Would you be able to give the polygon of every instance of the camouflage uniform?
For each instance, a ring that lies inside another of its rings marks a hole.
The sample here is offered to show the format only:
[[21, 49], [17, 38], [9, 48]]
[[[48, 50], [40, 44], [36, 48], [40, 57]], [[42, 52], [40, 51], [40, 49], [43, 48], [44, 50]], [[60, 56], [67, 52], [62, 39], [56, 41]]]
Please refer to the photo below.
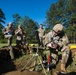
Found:
[[25, 44], [25, 39], [26, 39], [24, 30], [23, 29], [20, 24], [19, 26], [18, 24], [18, 28], [15, 32], [16, 36], [17, 34], [16, 41], [16, 45], [19, 49], [19, 52], [23, 54], [25, 53], [25, 49], [24, 51], [23, 47]]
[[22, 44], [25, 45], [26, 45], [26, 32], [23, 32], [23, 37]]
[[[52, 63], [55, 64], [56, 64], [57, 60], [58, 62], [58, 57], [56, 49], [57, 51], [57, 49], [50, 48], [50, 54], [52, 59], [51, 60]], [[52, 37], [53, 39], [57, 38], [58, 36], [55, 37], [53, 34], [53, 31], [52, 30], [46, 35], [45, 40], [45, 45], [49, 44], [47, 43], [52, 43], [53, 45], [53, 42]], [[57, 41], [59, 40], [59, 38], [56, 40], [54, 41]]]
[[42, 45], [40, 46], [45, 46], [43, 45], [44, 41], [44, 38], [43, 37], [45, 34], [45, 29], [41, 28], [38, 29], [38, 30], [39, 42], [39, 46]]
[[16, 45], [19, 47], [21, 47], [23, 38], [23, 32], [18, 30], [16, 30], [15, 33], [17, 35], [16, 40]]
[[[6, 39], [7, 37], [8, 41], [8, 46], [10, 46], [12, 42], [12, 38], [13, 32], [14, 31], [12, 27], [7, 26], [7, 27], [3, 29], [3, 33]], [[9, 24], [11, 24], [10, 22]]]
[[[4, 30], [2, 31], [6, 39], [7, 37], [8, 41], [8, 46], [10, 50], [9, 53], [11, 57], [11, 59], [15, 59], [14, 58], [13, 50], [11, 45], [12, 43], [12, 39], [14, 31], [12, 27], [12, 23], [10, 21], [9, 24], [6, 28], [2, 29]], [[10, 28], [10, 26], [11, 26], [11, 27]]]
[[[64, 72], [66, 71], [65, 68], [69, 56], [69, 53], [70, 53], [70, 49], [69, 49], [68, 43], [70, 42], [68, 41], [67, 35], [64, 33], [64, 31], [62, 31], [63, 27], [61, 24], [58, 24], [53, 27], [53, 30], [52, 30], [47, 35], [45, 39], [45, 45], [47, 45], [48, 43], [51, 43], [52, 40], [51, 40], [51, 37], [56, 38], [57, 36], [59, 36], [59, 39], [56, 40], [57, 42], [56, 42], [58, 46], [56, 49], [54, 48], [56, 51], [61, 50], [62, 53], [62, 59], [61, 59], [61, 71], [64, 71]], [[56, 64], [57, 60], [58, 60], [58, 55], [53, 52], [51, 55], [52, 55], [52, 57], [54, 58], [53, 60], [54, 60], [53, 63]], [[59, 34], [56, 36], [53, 35], [53, 32], [57, 33], [60, 32]], [[51, 49], [51, 51], [53, 50]], [[60, 31], [61, 31], [61, 32]], [[52, 55], [53, 54], [53, 55]]]

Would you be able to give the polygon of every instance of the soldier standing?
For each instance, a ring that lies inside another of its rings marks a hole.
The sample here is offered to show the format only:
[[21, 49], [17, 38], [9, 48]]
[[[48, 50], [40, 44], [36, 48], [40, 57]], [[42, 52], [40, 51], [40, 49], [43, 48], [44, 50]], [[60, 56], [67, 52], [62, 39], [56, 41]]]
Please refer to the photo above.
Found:
[[16, 39], [16, 43], [17, 47], [21, 47], [23, 38], [23, 30], [21, 26], [19, 25], [18, 24], [18, 28], [15, 32], [15, 35], [17, 35]]
[[7, 37], [8, 41], [8, 48], [10, 49], [10, 53], [11, 59], [14, 59], [14, 56], [11, 44], [12, 44], [12, 39], [14, 31], [12, 27], [12, 22], [9, 22], [8, 26], [7, 27], [3, 29], [3, 33], [6, 39]]
[[45, 34], [45, 30], [42, 25], [43, 24], [40, 24], [40, 28], [36, 31], [38, 31], [39, 41], [39, 46], [44, 46], [43, 42], [44, 44], [44, 38], [43, 37]]
[[64, 31], [63, 30], [63, 25], [61, 24], [56, 24], [53, 28], [47, 35], [45, 39], [45, 45], [50, 48], [51, 52], [52, 53], [50, 53], [52, 58], [51, 61], [53, 62], [50, 62], [54, 65], [56, 65], [56, 63], [58, 60], [58, 53], [57, 55], [58, 50], [61, 50], [62, 54], [61, 63], [61, 72], [67, 73], [66, 72], [66, 71], [65, 67], [69, 56], [70, 50], [68, 44], [69, 43], [68, 38]]
[[[16, 40], [16, 45], [19, 49], [21, 53], [21, 48], [25, 43], [25, 34], [24, 36], [25, 33], [22, 27], [20, 26], [22, 25], [18, 25], [18, 29], [15, 31], [15, 35], [17, 35]], [[22, 52], [23, 52], [23, 51], [22, 50]]]

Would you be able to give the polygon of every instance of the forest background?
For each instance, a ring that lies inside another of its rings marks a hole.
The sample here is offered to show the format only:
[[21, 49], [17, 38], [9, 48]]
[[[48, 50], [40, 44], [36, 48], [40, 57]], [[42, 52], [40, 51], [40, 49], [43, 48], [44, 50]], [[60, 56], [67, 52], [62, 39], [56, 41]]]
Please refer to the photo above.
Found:
[[[64, 31], [67, 33], [70, 43], [76, 43], [76, 0], [59, 0], [56, 2], [51, 4], [48, 11], [46, 11], [46, 20], [47, 21], [43, 22], [43, 26], [46, 30], [46, 34], [47, 33], [51, 30], [54, 25], [58, 23], [62, 23], [64, 27]], [[23, 17], [18, 14], [20, 13], [14, 13], [16, 14], [12, 14], [13, 20], [13, 26], [14, 30], [16, 30], [18, 25], [21, 25], [26, 32], [26, 38], [28, 43], [37, 43], [36, 35], [35, 34], [35, 29], [36, 31], [39, 27], [39, 25], [37, 21], [36, 23], [33, 19], [26, 15]], [[0, 43], [6, 43], [7, 41], [7, 39], [5, 39], [3, 34], [2, 33], [2, 29], [4, 28], [4, 24], [6, 19], [5, 12], [4, 13], [0, 7]], [[15, 43], [16, 35], [14, 35], [13, 38], [13, 43]]]

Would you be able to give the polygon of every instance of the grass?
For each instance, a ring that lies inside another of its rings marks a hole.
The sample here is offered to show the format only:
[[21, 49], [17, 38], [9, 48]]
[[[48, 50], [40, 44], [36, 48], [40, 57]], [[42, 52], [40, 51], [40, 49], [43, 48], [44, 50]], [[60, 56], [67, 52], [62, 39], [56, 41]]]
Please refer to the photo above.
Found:
[[[16, 67], [21, 69], [23, 66], [24, 68], [24, 66], [31, 57], [30, 55], [25, 55], [23, 56], [18, 59], [16, 59], [17, 65], [19, 67]], [[7, 46], [7, 43], [0, 43], [0, 48], [3, 46]], [[47, 48], [47, 51], [44, 51], [44, 54], [48, 54], [49, 52]], [[73, 47], [74, 45], [76, 48], [76, 44], [68, 44]], [[17, 44], [13, 43], [12, 46], [15, 46]], [[62, 53], [60, 52], [57, 54], [60, 55]], [[34, 44], [29, 44], [32, 46]], [[37, 46], [36, 43], [35, 46]], [[31, 64], [33, 63], [32, 61]], [[72, 67], [67, 67], [70, 68]], [[73, 67], [72, 69], [74, 69]]]
[[[4, 46], [8, 46], [8, 44], [6, 43], [0, 43], [0, 48]], [[13, 43], [12, 46], [13, 46], [17, 45]]]
[[[76, 48], [76, 44], [69, 44], [70, 48]], [[0, 48], [4, 46], [7, 46], [7, 43], [0, 43]], [[38, 44], [29, 44], [31, 47], [33, 45], [38, 46]], [[17, 44], [13, 43], [12, 46], [15, 46]]]

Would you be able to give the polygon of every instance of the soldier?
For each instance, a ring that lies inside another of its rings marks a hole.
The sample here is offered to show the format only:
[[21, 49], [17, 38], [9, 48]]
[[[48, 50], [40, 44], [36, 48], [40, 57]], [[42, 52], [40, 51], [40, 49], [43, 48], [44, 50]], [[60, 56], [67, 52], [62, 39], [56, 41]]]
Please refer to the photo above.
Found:
[[26, 33], [27, 32], [23, 31], [23, 37], [22, 44], [25, 45], [26, 45]]
[[39, 41], [39, 46], [42, 45], [40, 46], [44, 46], [43, 43], [44, 43], [43, 39], [44, 40], [43, 36], [45, 35], [45, 30], [42, 25], [43, 24], [40, 24], [40, 28], [36, 31], [38, 31]]
[[66, 74], [66, 70], [65, 67], [69, 56], [70, 50], [68, 44], [69, 43], [68, 38], [64, 31], [63, 30], [63, 25], [61, 24], [56, 24], [53, 28], [47, 35], [45, 39], [45, 45], [50, 48], [51, 52], [52, 61], [51, 61], [55, 66], [56, 64], [56, 63], [58, 60], [58, 55], [57, 54], [58, 50], [61, 50], [62, 54], [61, 63], [61, 72], [65, 72]]
[[8, 46], [11, 46], [12, 40], [12, 36], [14, 31], [12, 27], [12, 22], [9, 22], [8, 26], [7, 27], [3, 29], [3, 33], [6, 39], [7, 37], [8, 39]]
[[21, 26], [19, 25], [18, 24], [18, 28], [15, 32], [15, 35], [17, 35], [16, 42], [17, 47], [21, 47], [23, 38], [23, 30]]
[[[21, 53], [21, 48], [25, 43], [25, 34], [24, 36], [25, 33], [23, 29], [20, 25], [18, 25], [18, 29], [15, 31], [15, 35], [17, 35], [16, 40], [16, 45], [19, 49]], [[23, 52], [23, 51], [22, 50], [22, 52]]]
[[12, 22], [9, 22], [8, 26], [7, 27], [2, 30], [4, 31], [2, 31], [6, 39], [7, 37], [8, 41], [8, 48], [10, 49], [10, 53], [11, 59], [15, 59], [14, 58], [12, 47], [11, 45], [12, 43], [12, 39], [14, 31], [12, 27]]

